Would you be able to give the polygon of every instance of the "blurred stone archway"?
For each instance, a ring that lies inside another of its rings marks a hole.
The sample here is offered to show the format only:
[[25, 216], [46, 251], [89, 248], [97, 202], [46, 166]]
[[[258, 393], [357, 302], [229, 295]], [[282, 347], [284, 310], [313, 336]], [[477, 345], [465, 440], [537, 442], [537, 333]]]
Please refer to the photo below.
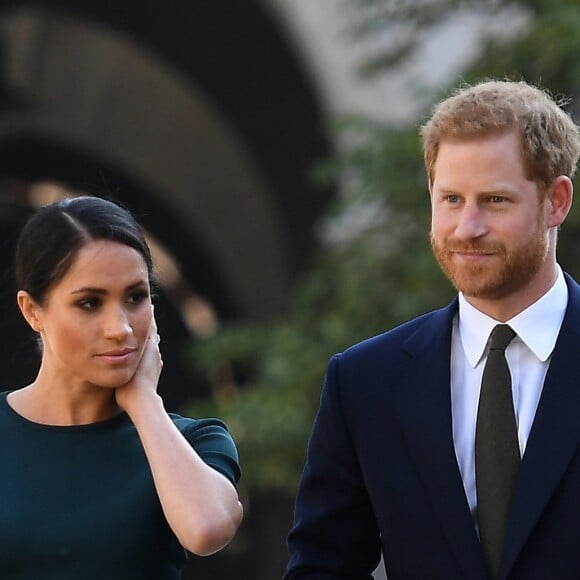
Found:
[[[309, 179], [313, 164], [328, 153], [316, 98], [283, 35], [258, 2], [138, 2], [130, 0], [110, 4], [97, 1], [47, 0], [28, 1], [4, 0], [0, 13], [0, 191], [6, 263], [18, 225], [34, 203], [41, 184], [57, 184], [71, 191], [88, 191], [116, 199], [133, 210], [169, 258], [171, 275], [162, 290], [165, 343], [174, 355], [174, 377], [164, 372], [166, 396], [172, 408], [207, 392], [202, 379], [193, 375], [180, 351], [189, 336], [207, 331], [208, 319], [265, 320], [283, 311], [297, 274], [304, 265], [313, 243], [312, 226], [330, 196]], [[25, 356], [20, 365], [11, 365], [15, 381], [26, 381]], [[28, 345], [30, 337], [17, 321], [14, 332]]]

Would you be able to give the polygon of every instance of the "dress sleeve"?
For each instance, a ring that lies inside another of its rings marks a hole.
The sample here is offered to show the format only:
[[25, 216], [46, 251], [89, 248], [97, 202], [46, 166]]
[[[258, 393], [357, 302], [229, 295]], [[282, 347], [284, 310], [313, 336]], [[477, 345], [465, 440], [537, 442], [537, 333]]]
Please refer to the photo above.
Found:
[[189, 419], [171, 413], [172, 419], [182, 434], [192, 446], [204, 462], [222, 474], [235, 485], [241, 477], [238, 452], [235, 444], [226, 426], [221, 420], [213, 418], [201, 419]]

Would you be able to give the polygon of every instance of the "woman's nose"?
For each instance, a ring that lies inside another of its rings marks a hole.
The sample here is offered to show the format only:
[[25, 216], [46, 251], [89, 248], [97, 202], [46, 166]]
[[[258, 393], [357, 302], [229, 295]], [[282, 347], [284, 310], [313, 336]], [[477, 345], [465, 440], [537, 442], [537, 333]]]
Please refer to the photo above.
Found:
[[132, 328], [129, 321], [127, 314], [122, 308], [116, 308], [107, 314], [104, 327], [104, 333], [107, 338], [123, 338], [132, 332]]

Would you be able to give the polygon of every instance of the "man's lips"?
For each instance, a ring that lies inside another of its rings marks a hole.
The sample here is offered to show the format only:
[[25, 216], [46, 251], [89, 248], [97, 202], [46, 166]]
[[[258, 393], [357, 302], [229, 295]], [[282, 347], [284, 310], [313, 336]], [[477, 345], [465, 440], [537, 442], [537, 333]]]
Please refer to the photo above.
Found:
[[458, 257], [463, 260], [470, 262], [478, 262], [483, 261], [490, 258], [496, 254], [494, 252], [484, 251], [476, 251], [456, 250], [452, 250], [451, 254]]
[[484, 256], [493, 255], [497, 253], [497, 251], [491, 250], [477, 250], [457, 249], [450, 249], [451, 253], [454, 253], [463, 255]]

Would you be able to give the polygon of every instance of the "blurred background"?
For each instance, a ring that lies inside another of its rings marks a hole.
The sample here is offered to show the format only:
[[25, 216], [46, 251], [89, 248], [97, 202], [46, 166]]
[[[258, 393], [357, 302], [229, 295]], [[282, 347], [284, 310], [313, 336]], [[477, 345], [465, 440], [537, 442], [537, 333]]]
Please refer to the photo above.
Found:
[[[434, 103], [456, 85], [489, 77], [524, 79], [570, 99], [565, 106], [578, 122], [580, 111], [580, 5], [578, 0], [255, 0], [79, 1], [65, 0], [2, 0], [0, 4], [0, 258], [1, 262], [0, 311], [4, 325], [0, 354], [6, 390], [27, 384], [38, 370], [35, 343], [16, 310], [12, 263], [16, 233], [33, 208], [68, 194], [92, 193], [119, 201], [133, 212], [146, 229], [154, 253], [160, 288], [157, 308], [165, 365], [160, 388], [169, 410], [193, 416], [216, 415], [226, 420], [239, 446], [244, 473], [240, 488], [247, 517], [233, 543], [214, 557], [191, 559], [184, 578], [268, 580], [281, 577], [286, 562], [285, 537], [292, 523], [293, 501], [327, 360], [337, 350], [447, 301], [453, 292], [433, 261], [428, 244], [429, 206], [417, 129]], [[580, 272], [580, 221], [577, 206], [561, 230], [560, 263], [577, 278]]]

